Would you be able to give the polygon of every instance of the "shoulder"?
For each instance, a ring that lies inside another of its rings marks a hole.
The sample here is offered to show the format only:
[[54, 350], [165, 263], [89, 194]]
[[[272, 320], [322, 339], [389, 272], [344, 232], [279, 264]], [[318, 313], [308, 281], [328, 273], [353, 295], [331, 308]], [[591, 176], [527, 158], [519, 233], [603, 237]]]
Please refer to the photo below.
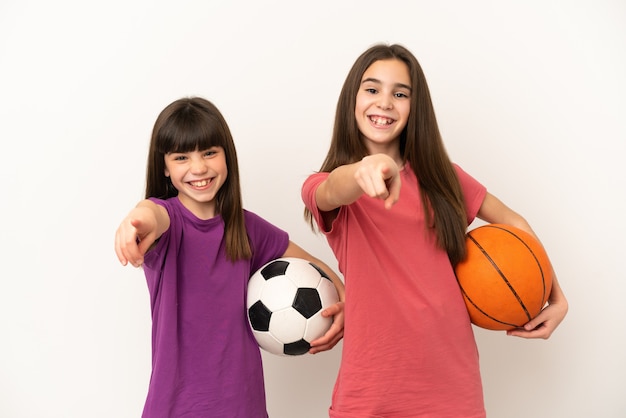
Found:
[[159, 215], [164, 217], [169, 218], [170, 222], [172, 221], [172, 217], [177, 217], [179, 211], [178, 211], [174, 202], [179, 200], [175, 198], [163, 199], [151, 197], [146, 199], [146, 201], [152, 203], [155, 207], [156, 211]]
[[254, 235], [260, 233], [269, 233], [273, 231], [278, 232], [283, 232], [281, 229], [259, 215], [253, 212], [244, 209], [244, 219], [245, 225], [249, 235]]
[[303, 184], [303, 188], [315, 188], [321, 183], [328, 178], [328, 177], [330, 173], [328, 172], [318, 172], [316, 173], [310, 174], [305, 180]]
[[152, 197], [146, 199], [158, 205], [163, 207], [169, 212], [170, 212], [177, 209], [179, 205], [175, 204], [180, 201], [175, 197], [170, 198], [166, 199], [163, 199]]
[[474, 219], [487, 194], [487, 190], [484, 185], [462, 169], [461, 167], [453, 163], [453, 165], [457, 173], [458, 180], [461, 187], [468, 217], [468, 222]]
[[457, 163], [452, 162], [451, 164], [455, 171], [458, 176], [464, 176], [469, 174], [463, 170]]
[[244, 220], [246, 224], [246, 226], [251, 225], [258, 223], [260, 223], [269, 222], [257, 214], [251, 211], [245, 209], [243, 210], [244, 216]]
[[453, 167], [454, 168], [460, 183], [463, 188], [469, 187], [473, 187], [484, 188], [484, 186], [475, 178], [467, 172], [456, 163], [452, 163]]
[[325, 181], [328, 177], [330, 173], [326, 172], [318, 172], [310, 175], [306, 178], [303, 184], [301, 191], [301, 196], [306, 206], [310, 208], [313, 206], [313, 202], [315, 202], [315, 193], [320, 184]]
[[266, 262], [279, 257], [285, 252], [289, 242], [289, 233], [271, 223], [255, 213], [244, 209], [244, 218], [246, 230], [248, 237], [253, 249], [253, 255], [252, 266], [256, 269]]
[[166, 205], [167, 200], [162, 199], [154, 197], [150, 197], [145, 200], [148, 200], [154, 203], [159, 205], [164, 206]]

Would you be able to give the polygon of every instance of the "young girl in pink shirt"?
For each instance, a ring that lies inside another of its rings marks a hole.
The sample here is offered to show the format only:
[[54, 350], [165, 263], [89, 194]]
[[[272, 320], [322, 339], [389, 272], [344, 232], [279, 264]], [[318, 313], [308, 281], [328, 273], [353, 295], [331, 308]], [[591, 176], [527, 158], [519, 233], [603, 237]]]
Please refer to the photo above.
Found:
[[[415, 56], [401, 45], [380, 45], [369, 48], [354, 63], [340, 93], [330, 149], [318, 173], [312, 175], [303, 183], [302, 194], [309, 222], [326, 236], [344, 276], [346, 296], [343, 355], [329, 413], [334, 418], [402, 417], [445, 418], [483, 418], [485, 414], [477, 348], [468, 314], [454, 274], [454, 265], [465, 257], [465, 235], [468, 226], [476, 217], [490, 223], [510, 224], [535, 235], [526, 220], [488, 192], [486, 188], [450, 160], [442, 142], [425, 77]], [[519, 329], [511, 330], [507, 334], [525, 338], [548, 338], [566, 315], [568, 303], [555, 277], [548, 304], [538, 316]]]

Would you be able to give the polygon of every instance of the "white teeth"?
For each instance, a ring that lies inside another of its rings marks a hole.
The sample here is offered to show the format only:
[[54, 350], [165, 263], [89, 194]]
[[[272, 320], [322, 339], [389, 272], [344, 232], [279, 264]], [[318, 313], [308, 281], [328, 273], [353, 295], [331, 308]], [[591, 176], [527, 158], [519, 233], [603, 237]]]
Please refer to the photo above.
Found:
[[207, 185], [208, 183], [208, 181], [207, 180], [204, 180], [200, 181], [190, 182], [191, 185], [197, 187], [203, 187]]
[[394, 121], [391, 119], [380, 117], [370, 117], [370, 120], [374, 123], [378, 125], [388, 125], [392, 123]]

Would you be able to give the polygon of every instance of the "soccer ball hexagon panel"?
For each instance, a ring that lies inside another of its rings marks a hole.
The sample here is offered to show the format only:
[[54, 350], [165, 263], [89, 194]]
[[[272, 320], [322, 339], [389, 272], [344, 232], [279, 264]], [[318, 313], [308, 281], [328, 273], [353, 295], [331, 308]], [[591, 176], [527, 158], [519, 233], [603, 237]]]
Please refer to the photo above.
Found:
[[297, 258], [280, 258], [269, 262], [252, 275], [248, 283], [247, 306], [248, 318], [255, 338], [262, 349], [276, 355], [304, 355], [310, 348], [310, 342], [322, 336], [332, 324], [332, 318], [322, 318], [321, 311], [339, 300], [335, 286], [327, 275], [320, 268], [305, 260]]

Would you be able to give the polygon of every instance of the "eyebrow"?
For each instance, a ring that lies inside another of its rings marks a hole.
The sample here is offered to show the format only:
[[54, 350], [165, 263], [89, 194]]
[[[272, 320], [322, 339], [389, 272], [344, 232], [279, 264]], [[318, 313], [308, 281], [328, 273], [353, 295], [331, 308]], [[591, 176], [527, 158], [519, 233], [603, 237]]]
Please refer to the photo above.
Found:
[[[370, 78], [363, 79], [361, 82], [361, 85], [368, 82], [372, 82], [374, 83], [381, 84], [383, 83], [379, 80], [375, 78], [370, 77]], [[401, 83], [397, 83], [393, 85], [396, 88], [403, 88], [412, 91], [412, 88], [408, 85]]]

